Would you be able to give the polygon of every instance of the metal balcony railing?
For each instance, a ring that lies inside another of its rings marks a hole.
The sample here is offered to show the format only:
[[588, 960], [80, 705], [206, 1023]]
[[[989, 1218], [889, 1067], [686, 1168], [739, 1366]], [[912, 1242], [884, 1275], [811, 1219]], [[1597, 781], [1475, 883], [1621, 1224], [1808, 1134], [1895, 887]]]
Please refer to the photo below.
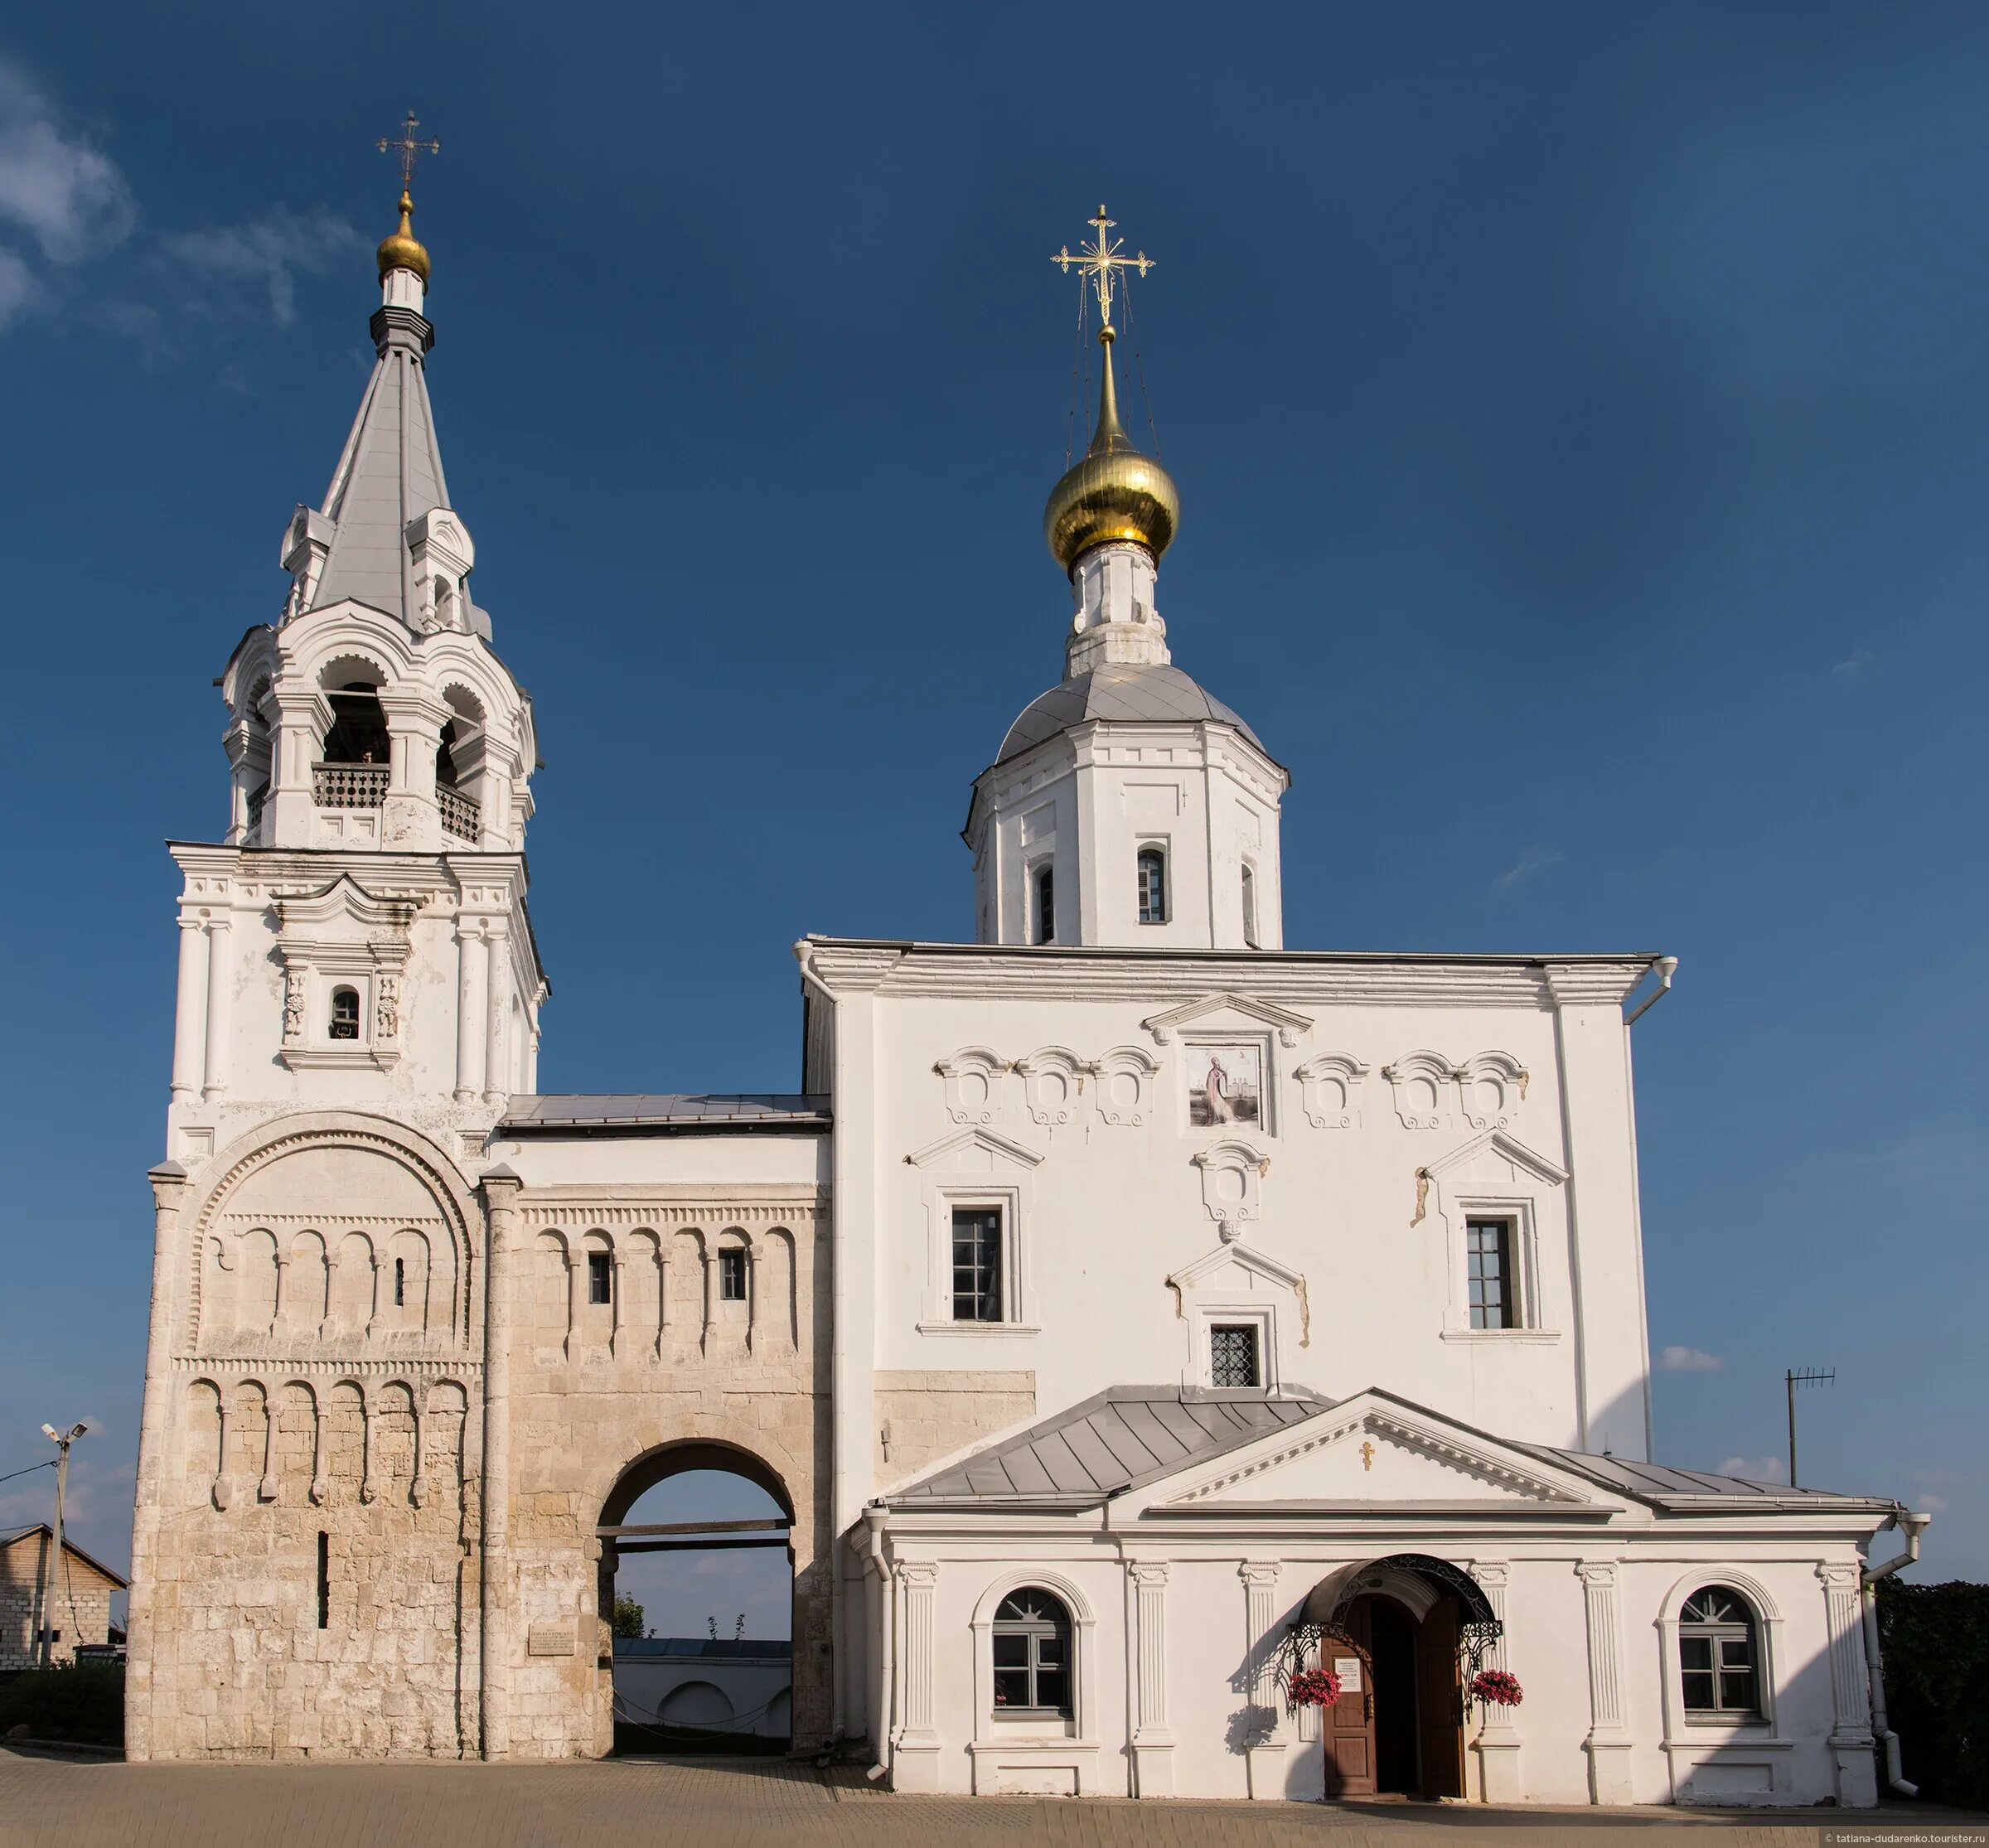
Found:
[[382, 808], [389, 784], [390, 766], [318, 763], [312, 767], [312, 789], [314, 805], [322, 809], [348, 810]]
[[455, 790], [439, 785], [437, 791], [438, 805], [444, 832], [457, 839], [472, 843], [481, 839], [481, 812], [479, 804]]

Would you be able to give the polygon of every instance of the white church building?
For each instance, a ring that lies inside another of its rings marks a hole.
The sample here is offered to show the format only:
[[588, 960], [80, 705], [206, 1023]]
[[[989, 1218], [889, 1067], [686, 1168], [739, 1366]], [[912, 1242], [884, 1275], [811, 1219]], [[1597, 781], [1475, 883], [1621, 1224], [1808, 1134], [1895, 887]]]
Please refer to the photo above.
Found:
[[[792, 1096], [544, 1096], [535, 1081], [546, 980], [525, 902], [535, 719], [471, 588], [477, 552], [449, 492], [428, 394], [428, 253], [402, 224], [380, 247], [376, 365], [324, 496], [283, 529], [282, 615], [247, 630], [225, 669], [230, 800], [219, 839], [179, 842], [178, 992], [165, 1157], [152, 1172], [156, 1248], [133, 1548], [128, 1736], [133, 1759], [589, 1758], [613, 1744], [608, 1605], [631, 1505], [680, 1470], [727, 1468], [765, 1487], [783, 1512], [793, 1570], [793, 1747], [859, 1758], [897, 1790], [1305, 1799], [1393, 1792], [1491, 1802], [1873, 1803], [1877, 1783], [1862, 1570], [1896, 1503], [1669, 1468], [1653, 1459], [1629, 1021], [1672, 982], [1666, 957], [1340, 953], [1285, 949], [1280, 870], [1286, 770], [1248, 723], [1174, 664], [1155, 577], [1179, 517], [1174, 481], [1125, 436], [1112, 394], [1109, 220], [1080, 256], [1100, 293], [1103, 390], [1096, 438], [1051, 494], [1046, 531], [1071, 593], [1060, 678], [1013, 723], [971, 786], [975, 942], [806, 939], [796, 946], [805, 1054]], [[1517, 1705], [1470, 1697], [1481, 1670], [1517, 1678]], [[1319, 1705], [1293, 1701], [1317, 1668], [1338, 1677]]]

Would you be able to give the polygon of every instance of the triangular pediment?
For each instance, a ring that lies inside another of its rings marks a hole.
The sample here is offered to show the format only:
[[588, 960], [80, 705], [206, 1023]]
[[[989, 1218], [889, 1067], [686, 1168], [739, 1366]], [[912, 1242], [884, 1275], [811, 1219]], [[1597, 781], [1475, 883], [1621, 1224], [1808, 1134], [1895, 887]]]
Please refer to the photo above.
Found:
[[1227, 1274], [1233, 1270], [1237, 1279], [1257, 1279], [1302, 1293], [1305, 1285], [1304, 1275], [1241, 1242], [1223, 1244], [1172, 1274], [1167, 1280], [1169, 1285], [1190, 1289], [1208, 1286], [1218, 1287], [1232, 1280]]
[[1503, 1130], [1488, 1130], [1424, 1166], [1423, 1172], [1432, 1178], [1440, 1178], [1482, 1160], [1493, 1160], [1522, 1171], [1541, 1181], [1555, 1186], [1565, 1183], [1569, 1177], [1566, 1169]]
[[1226, 1027], [1271, 1028], [1286, 1047], [1295, 1047], [1313, 1024], [1312, 1018], [1247, 995], [1227, 991], [1212, 994], [1145, 1020], [1141, 1023], [1158, 1043], [1166, 1045], [1179, 1031], [1188, 1028], [1218, 1029]]
[[942, 1138], [903, 1158], [907, 1164], [921, 1168], [964, 1173], [986, 1173], [1004, 1166], [1032, 1168], [1042, 1162], [1043, 1155], [989, 1130], [976, 1127], [961, 1130]]
[[1146, 1504], [1156, 1515], [1174, 1507], [1246, 1507], [1269, 1503], [1319, 1507], [1455, 1506], [1462, 1509], [1604, 1512], [1618, 1506], [1590, 1483], [1498, 1438], [1372, 1389], [1201, 1466], [1151, 1486]]

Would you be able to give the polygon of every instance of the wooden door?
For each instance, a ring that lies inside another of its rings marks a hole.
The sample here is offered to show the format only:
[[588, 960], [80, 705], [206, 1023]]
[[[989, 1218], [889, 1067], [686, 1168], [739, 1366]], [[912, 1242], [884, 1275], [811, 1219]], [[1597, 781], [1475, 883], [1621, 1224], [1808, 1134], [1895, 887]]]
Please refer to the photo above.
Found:
[[[1376, 1793], [1375, 1748], [1371, 1693], [1371, 1626], [1367, 1599], [1357, 1599], [1339, 1619], [1353, 1643], [1328, 1636], [1319, 1645], [1319, 1667], [1342, 1672], [1344, 1690], [1332, 1707], [1320, 1710], [1325, 1771], [1324, 1788], [1327, 1798], [1367, 1797]], [[1358, 1687], [1345, 1685], [1357, 1678], [1344, 1667], [1349, 1660], [1357, 1664]]]
[[1454, 1594], [1446, 1594], [1438, 1599], [1418, 1626], [1416, 1639], [1418, 1715], [1421, 1796], [1428, 1797], [1462, 1797], [1464, 1793], [1463, 1715], [1459, 1657], [1459, 1606]]

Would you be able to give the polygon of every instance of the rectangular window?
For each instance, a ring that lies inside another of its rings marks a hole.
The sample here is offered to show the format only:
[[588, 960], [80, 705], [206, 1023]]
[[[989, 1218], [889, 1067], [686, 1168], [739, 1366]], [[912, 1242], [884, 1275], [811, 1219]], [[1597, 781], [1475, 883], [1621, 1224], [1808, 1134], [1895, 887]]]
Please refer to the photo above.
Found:
[[956, 1322], [1000, 1322], [1004, 1318], [1002, 1216], [999, 1209], [956, 1208], [952, 1219], [953, 1319]]
[[1141, 849], [1137, 856], [1138, 915], [1140, 924], [1159, 924], [1167, 922], [1165, 888], [1165, 856], [1159, 848]]
[[747, 1253], [738, 1246], [720, 1250], [719, 1255], [719, 1280], [720, 1300], [745, 1301], [747, 1294]]
[[330, 1591], [328, 1533], [321, 1530], [317, 1536], [317, 1625], [321, 1631], [329, 1628], [330, 1604]]
[[1470, 1327], [1478, 1329], [1500, 1329], [1516, 1326], [1511, 1267], [1512, 1239], [1510, 1221], [1474, 1218], [1467, 1222], [1468, 1297]]
[[588, 1299], [591, 1304], [605, 1304], [612, 1301], [612, 1260], [608, 1253], [588, 1253]]
[[1211, 1381], [1214, 1386], [1255, 1388], [1261, 1385], [1259, 1350], [1259, 1329], [1255, 1323], [1212, 1325], [1211, 1331]]

